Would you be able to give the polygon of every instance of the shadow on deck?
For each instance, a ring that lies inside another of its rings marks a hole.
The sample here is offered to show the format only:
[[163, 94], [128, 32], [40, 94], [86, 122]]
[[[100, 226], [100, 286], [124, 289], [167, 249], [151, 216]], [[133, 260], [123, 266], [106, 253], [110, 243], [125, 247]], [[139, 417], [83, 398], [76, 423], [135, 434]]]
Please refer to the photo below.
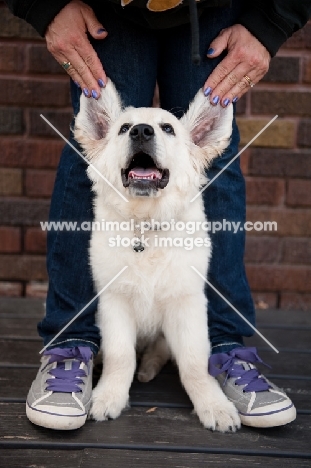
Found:
[[285, 390], [294, 402], [299, 413], [296, 421], [284, 427], [268, 429], [255, 429], [244, 427], [236, 434], [220, 434], [204, 430], [195, 415], [191, 414], [191, 403], [180, 385], [176, 369], [168, 364], [152, 382], [145, 384], [134, 381], [131, 391], [131, 408], [125, 411], [118, 420], [99, 423], [88, 421], [84, 427], [75, 431], [54, 431], [38, 427], [30, 423], [25, 416], [25, 399], [30, 385], [36, 374], [39, 363], [39, 354], [42, 344], [36, 333], [36, 325], [43, 313], [42, 301], [29, 299], [2, 299], [0, 303], [0, 406], [1, 410], [0, 427], [0, 467], [74, 468], [117, 467], [133, 467], [198, 468], [209, 463], [220, 467], [229, 466], [233, 468], [246, 466], [275, 467], [281, 463], [286, 467], [311, 467], [311, 312], [258, 311], [257, 328], [280, 350], [279, 356], [258, 337], [248, 340], [247, 345], [257, 346], [262, 359], [271, 365], [273, 369], [263, 369], [264, 374]]

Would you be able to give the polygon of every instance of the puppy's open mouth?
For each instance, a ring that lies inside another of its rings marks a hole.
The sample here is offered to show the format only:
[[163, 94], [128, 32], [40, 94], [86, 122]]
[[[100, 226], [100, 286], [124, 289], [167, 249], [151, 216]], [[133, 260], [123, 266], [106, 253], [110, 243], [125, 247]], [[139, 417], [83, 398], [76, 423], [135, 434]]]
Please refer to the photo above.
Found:
[[169, 169], [163, 169], [157, 166], [153, 158], [148, 154], [141, 151], [135, 154], [132, 158], [127, 168], [121, 170], [121, 175], [123, 186], [135, 189], [137, 195], [144, 196], [149, 196], [151, 191], [156, 191], [160, 188], [161, 189], [165, 188], [169, 181]]

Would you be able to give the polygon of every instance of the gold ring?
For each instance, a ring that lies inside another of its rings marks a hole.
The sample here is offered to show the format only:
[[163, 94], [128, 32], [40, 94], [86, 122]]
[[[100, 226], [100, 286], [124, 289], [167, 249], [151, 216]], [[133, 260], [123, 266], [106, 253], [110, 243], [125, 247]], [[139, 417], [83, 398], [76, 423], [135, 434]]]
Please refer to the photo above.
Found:
[[255, 84], [254, 84], [248, 75], [244, 75], [244, 77], [250, 87], [254, 87]]
[[69, 62], [64, 62], [60, 65], [67, 71], [71, 65], [71, 63]]

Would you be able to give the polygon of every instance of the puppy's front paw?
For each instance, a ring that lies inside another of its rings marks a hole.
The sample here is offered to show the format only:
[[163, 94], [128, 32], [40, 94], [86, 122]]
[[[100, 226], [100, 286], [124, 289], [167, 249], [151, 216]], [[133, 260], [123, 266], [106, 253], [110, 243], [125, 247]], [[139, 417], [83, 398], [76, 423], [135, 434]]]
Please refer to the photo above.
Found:
[[203, 411], [197, 412], [198, 416], [204, 427], [213, 431], [226, 432], [234, 432], [241, 427], [241, 423], [239, 415], [237, 410], [233, 403], [228, 400], [222, 400], [211, 405]]
[[104, 421], [110, 419], [115, 419], [120, 416], [122, 411], [128, 404], [128, 397], [118, 397], [116, 392], [109, 391], [105, 390], [101, 391], [96, 388], [93, 392], [92, 399], [92, 403], [90, 412], [90, 416], [97, 421]]

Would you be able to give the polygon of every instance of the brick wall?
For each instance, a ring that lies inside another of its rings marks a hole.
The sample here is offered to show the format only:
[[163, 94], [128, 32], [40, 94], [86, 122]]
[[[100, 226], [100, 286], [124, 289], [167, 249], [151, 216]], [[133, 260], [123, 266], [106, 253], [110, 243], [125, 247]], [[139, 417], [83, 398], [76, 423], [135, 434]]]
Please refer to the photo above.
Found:
[[[276, 307], [300, 309], [311, 309], [311, 61], [311, 22], [291, 38], [272, 61], [270, 70], [262, 82], [238, 103], [238, 120], [244, 145], [276, 114], [280, 115], [277, 121], [242, 155], [242, 167], [246, 177], [249, 221], [278, 221], [278, 232], [250, 232], [247, 236], [246, 263], [249, 280], [258, 307]], [[0, 153], [0, 295], [13, 295], [44, 296], [46, 289], [45, 248], [45, 237], [39, 227], [39, 221], [47, 219], [49, 201], [62, 144], [58, 137], [39, 117], [41, 112], [67, 136], [71, 114], [67, 76], [45, 49], [44, 42], [27, 24], [13, 17], [0, 1], [0, 134], [1, 138]]]

